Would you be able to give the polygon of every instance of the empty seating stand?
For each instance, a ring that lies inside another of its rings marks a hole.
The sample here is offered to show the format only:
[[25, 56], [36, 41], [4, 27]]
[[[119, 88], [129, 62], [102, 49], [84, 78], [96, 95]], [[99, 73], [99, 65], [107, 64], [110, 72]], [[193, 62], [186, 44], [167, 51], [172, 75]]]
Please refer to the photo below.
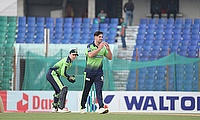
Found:
[[[135, 61], [136, 54], [138, 54], [138, 61], [149, 61], [159, 59], [165, 57], [171, 53], [175, 52], [180, 55], [185, 57], [194, 58], [198, 57], [198, 52], [200, 40], [199, 33], [200, 29], [200, 24], [199, 19], [193, 19], [195, 20], [189, 18], [185, 19], [181, 18], [175, 20], [173, 19], [153, 19], [141, 18], [140, 23], [138, 30], [138, 34], [136, 40], [136, 44], [135, 48], [133, 52], [133, 61]], [[179, 65], [183, 68], [174, 69], [170, 69], [168, 77], [169, 77], [169, 85], [167, 89], [165, 83], [166, 77], [166, 73], [167, 69], [164, 67], [161, 74], [159, 70], [153, 70], [158, 72], [156, 73], [151, 73], [150, 69], [146, 69], [147, 73], [145, 74], [145, 78], [138, 78], [140, 84], [138, 84], [138, 90], [147, 90], [151, 91], [158, 90], [160, 91], [168, 89], [169, 90], [188, 91], [198, 91], [197, 87], [194, 83], [197, 75], [194, 68], [197, 67], [197, 63], [190, 66], [190, 71], [186, 66], [188, 65]], [[133, 85], [127, 85], [127, 90], [135, 90], [136, 83], [134, 82], [136, 78], [130, 77], [128, 79], [128, 83], [133, 83]], [[136, 53], [136, 48], [138, 48], [138, 53]], [[174, 77], [174, 72], [178, 72]], [[135, 73], [129, 73], [132, 74], [137, 74]], [[148, 86], [145, 85], [148, 83]], [[178, 82], [171, 82], [176, 81]], [[191, 73], [188, 72], [191, 71]]]

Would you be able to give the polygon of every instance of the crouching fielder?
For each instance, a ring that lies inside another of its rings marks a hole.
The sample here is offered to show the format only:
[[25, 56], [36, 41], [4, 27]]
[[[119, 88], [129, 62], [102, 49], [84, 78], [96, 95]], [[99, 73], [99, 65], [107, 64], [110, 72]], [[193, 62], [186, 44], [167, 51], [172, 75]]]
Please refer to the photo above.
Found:
[[46, 79], [49, 81], [53, 88], [55, 92], [55, 94], [53, 94], [54, 100], [55, 101], [51, 104], [53, 105], [52, 112], [70, 112], [69, 110], [65, 110], [63, 109], [65, 106], [66, 96], [68, 91], [68, 87], [64, 85], [60, 78], [61, 76], [67, 78], [68, 81], [72, 83], [76, 82], [75, 81], [75, 77], [76, 76], [67, 74], [67, 70], [71, 67], [72, 63], [72, 61], [76, 59], [76, 56], [78, 56], [78, 53], [76, 49], [72, 49], [67, 57], [63, 58], [59, 61], [52, 67], [51, 67], [46, 75]]

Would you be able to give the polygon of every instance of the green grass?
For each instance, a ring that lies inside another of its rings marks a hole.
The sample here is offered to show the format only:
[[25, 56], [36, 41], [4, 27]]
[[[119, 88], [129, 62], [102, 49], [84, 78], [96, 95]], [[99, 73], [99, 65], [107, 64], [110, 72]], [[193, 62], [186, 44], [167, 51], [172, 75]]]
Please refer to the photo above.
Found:
[[200, 116], [200, 114], [167, 114], [159, 113], [161, 114], [155, 113], [110, 113], [106, 114], [90, 113], [86, 114], [74, 113], [0, 113], [0, 120], [199, 120]]

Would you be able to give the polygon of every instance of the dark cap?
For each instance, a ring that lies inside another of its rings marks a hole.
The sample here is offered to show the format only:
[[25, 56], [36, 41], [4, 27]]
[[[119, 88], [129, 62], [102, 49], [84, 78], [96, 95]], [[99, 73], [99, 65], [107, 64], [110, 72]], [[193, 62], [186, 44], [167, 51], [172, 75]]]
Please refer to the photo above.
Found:
[[78, 54], [77, 49], [72, 49], [70, 52], [70, 54], [74, 54], [78, 56]]

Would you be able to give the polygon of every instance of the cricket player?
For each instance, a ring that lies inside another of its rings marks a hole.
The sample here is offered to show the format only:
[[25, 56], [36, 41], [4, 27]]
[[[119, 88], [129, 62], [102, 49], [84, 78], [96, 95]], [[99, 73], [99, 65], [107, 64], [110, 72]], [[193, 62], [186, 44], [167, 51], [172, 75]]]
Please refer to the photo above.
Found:
[[99, 31], [96, 31], [94, 34], [94, 42], [89, 44], [88, 45], [86, 51], [86, 67], [84, 73], [84, 78], [85, 80], [84, 87], [82, 95], [81, 104], [81, 113], [86, 113], [86, 108], [85, 106], [89, 92], [93, 83], [95, 84], [96, 94], [99, 106], [99, 113], [102, 114], [107, 113], [110, 111], [106, 108], [104, 108], [104, 105], [102, 95], [102, 91], [104, 80], [102, 66], [103, 68], [103, 61], [104, 55], [107, 59], [112, 60], [112, 54], [108, 43], [102, 41], [103, 39], [103, 32]]
[[76, 82], [75, 81], [75, 77], [76, 76], [67, 74], [67, 70], [72, 66], [73, 59], [74, 61], [78, 55], [77, 49], [72, 49], [69, 54], [68, 56], [63, 58], [59, 61], [53, 66], [51, 67], [46, 75], [46, 79], [49, 81], [53, 88], [55, 92], [54, 96], [53, 94], [54, 100], [55, 101], [51, 104], [53, 105], [52, 112], [70, 112], [70, 111], [66, 109], [67, 110], [62, 109], [65, 107], [66, 96], [68, 91], [68, 87], [64, 85], [60, 78], [61, 76], [67, 78], [68, 81], [72, 83]]

